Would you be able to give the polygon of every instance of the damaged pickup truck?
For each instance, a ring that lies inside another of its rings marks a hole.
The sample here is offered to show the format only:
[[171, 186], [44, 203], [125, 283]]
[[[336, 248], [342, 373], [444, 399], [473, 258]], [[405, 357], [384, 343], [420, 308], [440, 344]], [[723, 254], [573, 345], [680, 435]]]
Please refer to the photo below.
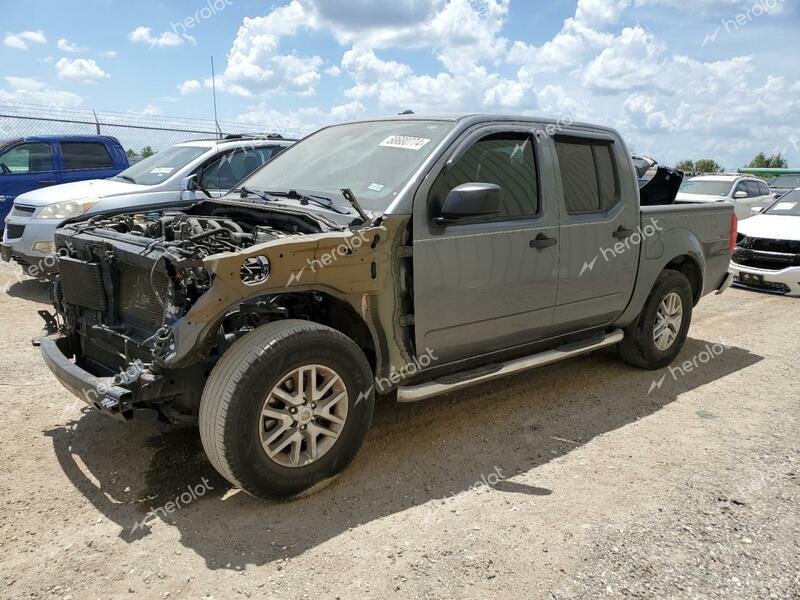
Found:
[[350, 464], [370, 427], [376, 394], [394, 393], [400, 402], [415, 401], [606, 347], [617, 346], [624, 361], [642, 368], [661, 369], [677, 356], [686, 339], [693, 308], [703, 295], [727, 288], [729, 259], [736, 237], [736, 221], [730, 204], [674, 205], [675, 171], [653, 179], [650, 185], [667, 185], [669, 194], [642, 187], [642, 197], [661, 198], [662, 204], [641, 206], [637, 173], [622, 138], [612, 129], [588, 125], [563, 126], [544, 119], [474, 115], [427, 118], [412, 115], [333, 126], [307, 137], [248, 177], [225, 197], [205, 200], [189, 207], [136, 213], [95, 215], [71, 222], [56, 233], [60, 275], [53, 287], [55, 314], [45, 313], [46, 333], [38, 340], [46, 363], [65, 387], [95, 408], [120, 419], [198, 423], [204, 448], [213, 466], [233, 484], [260, 498], [290, 498], [323, 484]]

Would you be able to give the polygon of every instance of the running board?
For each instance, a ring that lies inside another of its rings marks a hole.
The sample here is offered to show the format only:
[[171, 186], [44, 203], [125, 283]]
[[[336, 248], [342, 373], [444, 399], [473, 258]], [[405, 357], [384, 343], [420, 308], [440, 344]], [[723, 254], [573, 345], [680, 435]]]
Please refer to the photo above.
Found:
[[404, 403], [415, 402], [468, 387], [530, 369], [546, 365], [614, 345], [622, 341], [624, 334], [621, 329], [617, 329], [599, 338], [593, 338], [590, 342], [583, 345], [572, 344], [503, 363], [497, 368], [479, 375], [462, 379], [453, 383], [446, 383], [436, 380], [412, 386], [397, 388], [397, 401]]

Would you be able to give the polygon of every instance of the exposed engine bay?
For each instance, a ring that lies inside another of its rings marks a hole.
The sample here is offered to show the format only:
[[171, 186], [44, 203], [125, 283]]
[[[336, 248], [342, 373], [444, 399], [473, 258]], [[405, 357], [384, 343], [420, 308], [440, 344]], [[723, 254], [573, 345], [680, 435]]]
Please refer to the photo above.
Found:
[[[190, 417], [197, 403], [198, 386], [215, 362], [234, 341], [263, 322], [280, 318], [319, 318], [313, 297], [282, 293], [243, 302], [227, 315], [213, 338], [206, 339], [184, 374], [178, 377], [168, 360], [176, 345], [174, 326], [212, 286], [215, 276], [203, 260], [222, 253], [235, 253], [267, 242], [344, 229], [304, 212], [207, 201], [188, 208], [97, 216], [68, 224], [56, 232], [60, 276], [52, 289], [57, 315], [47, 328], [65, 335], [68, 352], [82, 369], [106, 378], [135, 364], [144, 365], [144, 374], [139, 379], [140, 399], [152, 398], [172, 421]], [[267, 257], [242, 259], [239, 276], [243, 285], [257, 285], [269, 278], [271, 266]]]

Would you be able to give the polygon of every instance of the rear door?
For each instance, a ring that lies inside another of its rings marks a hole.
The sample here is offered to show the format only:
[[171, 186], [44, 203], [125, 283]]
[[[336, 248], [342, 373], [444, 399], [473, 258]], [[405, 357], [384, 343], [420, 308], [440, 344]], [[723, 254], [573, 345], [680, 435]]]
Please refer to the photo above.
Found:
[[54, 165], [54, 146], [49, 142], [23, 142], [5, 150], [0, 156], [0, 219], [4, 219], [10, 211], [16, 197], [26, 192], [43, 187], [56, 184], [61, 182]]
[[[558, 229], [557, 214], [552, 205], [552, 189], [542, 185], [541, 168], [542, 157], [531, 128], [484, 128], [463, 137], [455, 152], [460, 158], [434, 169], [416, 196], [414, 210], [414, 319], [418, 352], [432, 350], [439, 361], [449, 362], [527, 343], [547, 336], [553, 321], [558, 261]], [[459, 185], [472, 182], [499, 184], [504, 193], [501, 213], [491, 218], [441, 225], [434, 223], [432, 207], [439, 206], [450, 191]]]
[[623, 311], [633, 292], [641, 242], [640, 213], [637, 203], [636, 183], [625, 148], [612, 137], [599, 133], [577, 132], [573, 134], [555, 136], [554, 143], [561, 194], [560, 227], [561, 253], [555, 319], [561, 334], [608, 324]]
[[91, 141], [60, 141], [62, 168], [62, 182], [66, 183], [91, 179], [103, 179], [115, 175], [118, 171], [107, 146], [101, 142]]

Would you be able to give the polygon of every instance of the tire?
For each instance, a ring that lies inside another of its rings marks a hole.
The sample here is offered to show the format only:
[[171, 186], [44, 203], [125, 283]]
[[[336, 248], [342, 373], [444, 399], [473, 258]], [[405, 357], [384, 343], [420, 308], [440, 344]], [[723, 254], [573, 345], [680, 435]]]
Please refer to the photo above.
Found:
[[[653, 370], [661, 369], [672, 362], [680, 352], [685, 342], [691, 321], [693, 305], [693, 296], [690, 284], [686, 276], [676, 270], [666, 269], [658, 277], [641, 313], [634, 322], [625, 329], [625, 337], [619, 345], [619, 352], [624, 361], [636, 367]], [[658, 315], [663, 302], [669, 298], [668, 302], [675, 299], [674, 293], [680, 301], [682, 314], [680, 325], [668, 347], [664, 347], [670, 334], [660, 339], [661, 348], [654, 338], [655, 330], [661, 321]]]
[[[288, 499], [321, 487], [348, 466], [361, 446], [371, 424], [374, 408], [374, 383], [370, 366], [362, 351], [350, 338], [331, 328], [308, 321], [286, 320], [271, 323], [259, 328], [236, 341], [215, 366], [206, 384], [200, 404], [199, 425], [202, 443], [207, 456], [217, 471], [231, 483], [258, 498], [275, 500]], [[298, 395], [291, 402], [306, 396], [312, 378], [321, 384], [335, 382], [328, 395], [319, 395], [319, 407], [328, 402], [331, 417], [317, 416], [318, 408], [308, 417], [315, 393], [311, 393], [306, 405], [280, 402], [290, 392]], [[305, 440], [301, 444], [294, 441], [285, 449], [270, 455], [284, 440], [299, 435]], [[326, 428], [329, 433], [313, 439], [313, 452], [319, 456], [311, 459], [311, 442], [305, 437]], [[340, 398], [344, 391], [347, 396], [330, 409], [333, 396]], [[277, 411], [281, 413], [283, 421], [264, 417]], [[330, 431], [338, 429], [338, 437], [331, 441]], [[301, 416], [312, 420], [302, 425]], [[286, 376], [300, 372], [293, 380]], [[269, 445], [274, 433], [278, 440]], [[293, 406], [296, 414], [288, 416]]]

